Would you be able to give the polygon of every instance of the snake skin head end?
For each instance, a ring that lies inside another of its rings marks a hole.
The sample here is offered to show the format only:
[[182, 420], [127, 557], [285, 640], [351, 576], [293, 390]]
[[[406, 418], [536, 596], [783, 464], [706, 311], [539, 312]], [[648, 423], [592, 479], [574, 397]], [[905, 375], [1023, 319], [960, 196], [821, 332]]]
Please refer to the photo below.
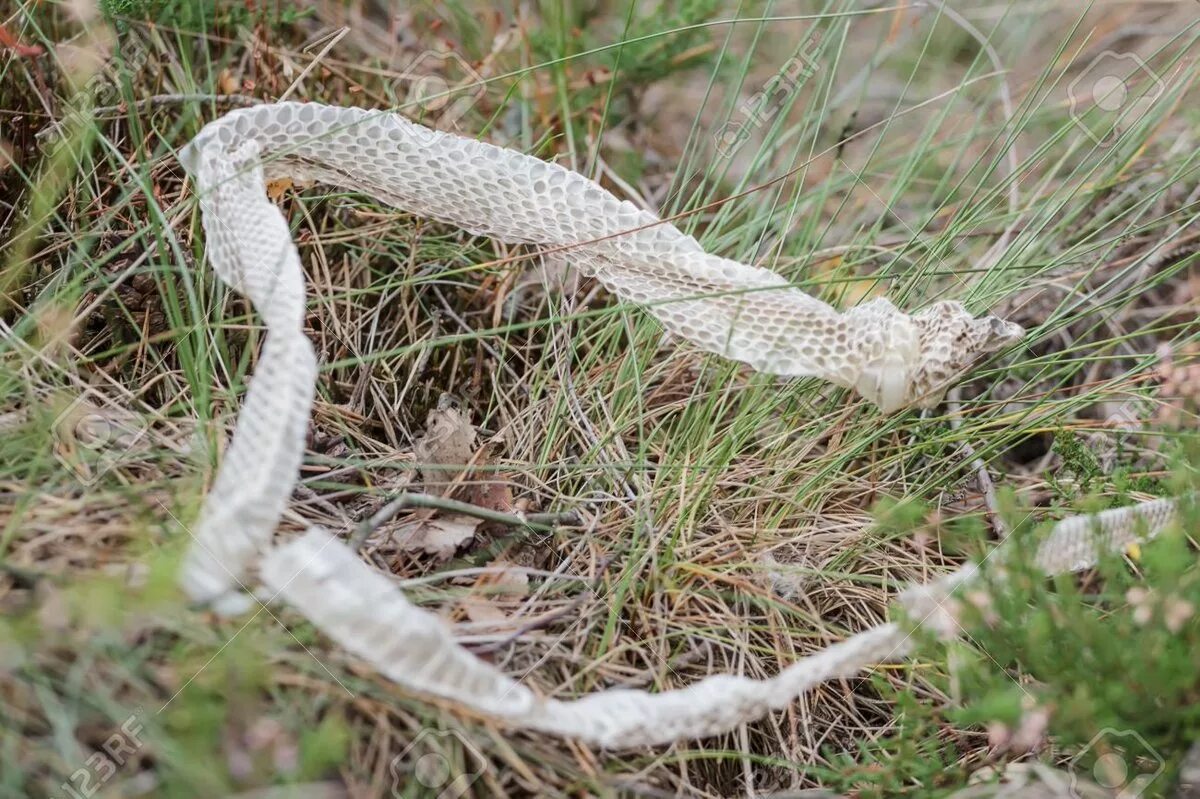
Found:
[[1003, 349], [1021, 340], [1025, 334], [1022, 327], [994, 316], [975, 318], [958, 302], [941, 301], [912, 316], [919, 338], [920, 359], [910, 379], [909, 400], [917, 406], [927, 408], [936, 405], [954, 380], [986, 355]]

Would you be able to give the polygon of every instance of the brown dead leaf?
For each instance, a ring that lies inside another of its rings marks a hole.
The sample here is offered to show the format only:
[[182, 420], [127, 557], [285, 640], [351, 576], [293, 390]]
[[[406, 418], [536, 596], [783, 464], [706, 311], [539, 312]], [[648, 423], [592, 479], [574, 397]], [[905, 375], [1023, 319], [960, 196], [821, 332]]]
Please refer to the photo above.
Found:
[[868, 275], [857, 279], [847, 275], [844, 266], [843, 256], [839, 254], [829, 258], [823, 259], [811, 265], [812, 271], [824, 278], [838, 281], [843, 288], [845, 301], [850, 304], [857, 304], [882, 295], [884, 291], [880, 281]]
[[514, 512], [514, 501], [510, 487], [504, 475], [492, 469], [479, 469], [490, 465], [490, 444], [485, 444], [482, 450], [475, 457], [475, 467], [473, 471], [477, 478], [469, 484], [462, 487], [461, 493], [464, 500], [480, 507], [506, 513]]
[[435, 496], [449, 497], [481, 507], [502, 512], [511, 512], [513, 508], [513, 497], [505, 479], [490, 468], [490, 442], [479, 445], [477, 431], [466, 412], [458, 410], [444, 400], [427, 415], [425, 434], [417, 440], [414, 453], [426, 493]]
[[292, 179], [286, 177], [268, 181], [266, 188], [268, 196], [272, 201], [278, 201], [284, 194], [289, 189], [295, 185]]
[[496, 561], [477, 580], [472, 593], [461, 600], [460, 607], [469, 620], [476, 623], [497, 624], [509, 621], [509, 615], [501, 608], [501, 603], [522, 598], [529, 594], [529, 579], [526, 569], [511, 563]]
[[528, 571], [523, 567], [507, 561], [498, 560], [490, 564], [487, 571], [480, 575], [475, 587], [493, 594], [501, 594], [509, 598], [519, 598], [527, 596], [529, 592], [529, 580]]
[[472, 595], [464, 597], [458, 605], [467, 619], [474, 623], [492, 626], [499, 626], [508, 621], [508, 614], [497, 605], [491, 598], [485, 596]]
[[452, 557], [459, 547], [471, 540], [480, 524], [481, 520], [459, 514], [452, 514], [439, 517], [428, 516], [416, 519], [398, 528], [396, 536], [401, 548], [408, 552], [423, 552], [444, 560]]
[[471, 464], [476, 449], [477, 433], [466, 413], [440, 403], [438, 408], [431, 410], [427, 417], [425, 434], [416, 442], [415, 453], [426, 493], [438, 496], [446, 496], [452, 493], [455, 480]]
[[221, 70], [218, 78], [218, 82], [221, 92], [225, 94], [237, 94], [240, 87], [237, 80], [229, 68]]

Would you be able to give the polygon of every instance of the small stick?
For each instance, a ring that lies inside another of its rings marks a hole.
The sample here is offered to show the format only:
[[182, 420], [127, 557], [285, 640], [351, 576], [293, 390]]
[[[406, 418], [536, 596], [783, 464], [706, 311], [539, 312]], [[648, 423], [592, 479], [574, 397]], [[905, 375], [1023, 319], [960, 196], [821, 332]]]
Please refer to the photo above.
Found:
[[521, 514], [504, 513], [453, 499], [417, 493], [404, 492], [397, 496], [372, 516], [360, 524], [350, 540], [351, 549], [359, 550], [368, 536], [405, 508], [425, 508], [453, 512], [492, 522], [547, 532], [559, 526], [577, 526], [581, 522], [576, 512]]
[[[131, 103], [123, 102], [115, 105], [99, 107], [88, 111], [88, 115], [97, 121], [115, 119], [132, 109], [139, 111], [155, 107], [192, 102], [208, 102], [239, 107], [250, 107], [265, 102], [252, 96], [237, 94], [164, 94], [141, 99]], [[36, 132], [34, 137], [39, 141], [62, 130], [63, 124], [62, 120], [54, 120], [50, 125]]]
[[284, 102], [339, 41], [352, 29], [346, 26], [328, 36], [323, 48], [315, 57], [302, 71], [283, 94], [279, 98], [278, 102]]
[[[263, 100], [251, 96], [239, 94], [163, 94], [137, 100], [132, 105], [134, 109], [141, 110], [154, 107], [192, 102], [212, 102], [217, 104], [247, 107], [262, 104]], [[101, 107], [94, 109], [90, 112], [92, 116], [99, 117], [109, 114], [128, 112], [131, 104], [123, 102], [115, 105]]]
[[[979, 457], [969, 441], [964, 438], [962, 442], [965, 454], [971, 461], [971, 465], [976, 471], [977, 482], [989, 511], [989, 515], [995, 532], [1000, 540], [1006, 539], [1009, 531], [1001, 516], [994, 483], [984, 461]], [[955, 387], [948, 393], [947, 400], [952, 428], [957, 432], [962, 426], [960, 401], [961, 395], [959, 388]]]

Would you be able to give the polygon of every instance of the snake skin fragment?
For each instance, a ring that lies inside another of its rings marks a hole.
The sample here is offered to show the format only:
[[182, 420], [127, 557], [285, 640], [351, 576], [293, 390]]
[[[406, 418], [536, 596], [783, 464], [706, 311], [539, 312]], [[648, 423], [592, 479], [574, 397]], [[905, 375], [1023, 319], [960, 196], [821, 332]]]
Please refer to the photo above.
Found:
[[[304, 332], [305, 286], [300, 260], [284, 217], [266, 194], [266, 181], [282, 177], [326, 183], [505, 242], [542, 245], [567, 251], [573, 262], [624, 301], [640, 304], [674, 334], [698, 347], [776, 375], [818, 377], [856, 391], [885, 411], [937, 403], [950, 382], [985, 355], [1021, 339], [1022, 328], [994, 317], [976, 319], [956, 302], [938, 302], [910, 317], [883, 298], [841, 312], [790, 285], [777, 273], [705, 252], [696, 240], [574, 172], [523, 154], [416, 125], [393, 113], [310, 104], [280, 103], [235, 111], [206, 126], [179, 154], [198, 194], [209, 262], [221, 281], [249, 298], [269, 330], [228, 449], [201, 512], [181, 576], [190, 597], [222, 607], [238, 607], [242, 581], [255, 564], [270, 599], [283, 598], [343, 647], [401, 685], [454, 701], [522, 727], [578, 738], [606, 747], [641, 746], [719, 734], [789, 703], [815, 685], [906, 654], [910, 636], [895, 624], [882, 624], [792, 663], [768, 680], [715, 674], [677, 691], [608, 690], [569, 700], [541, 696], [460, 647], [440, 620], [412, 605], [386, 576], [367, 565], [345, 545], [319, 528], [274, 548], [272, 537], [298, 478], [319, 364]], [[1089, 564], [1103, 550], [1137, 540], [1130, 519], [1147, 518], [1151, 535], [1168, 522], [1175, 506], [1151, 503], [1144, 509], [1062, 522], [1044, 544], [1038, 560], [1049, 572]], [[900, 600], [932, 626], [945, 623], [944, 600], [975, 573], [966, 567], [944, 579], [909, 590]]]

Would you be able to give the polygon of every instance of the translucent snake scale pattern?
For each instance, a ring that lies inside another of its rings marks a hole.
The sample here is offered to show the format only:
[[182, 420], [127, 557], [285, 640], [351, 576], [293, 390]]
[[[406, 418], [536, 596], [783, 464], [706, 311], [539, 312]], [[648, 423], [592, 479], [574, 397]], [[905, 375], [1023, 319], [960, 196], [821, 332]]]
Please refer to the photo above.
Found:
[[[702, 349], [777, 375], [817, 377], [856, 391], [885, 411], [936, 404], [949, 384], [981, 358], [1021, 339], [1022, 328], [994, 317], [976, 319], [957, 303], [939, 302], [911, 316], [881, 298], [842, 312], [788, 284], [778, 273], [706, 253], [696, 240], [572, 171], [508, 149], [425, 128], [391, 112], [280, 102], [234, 111], [206, 126], [179, 154], [198, 193], [209, 262], [221, 280], [250, 299], [269, 332], [228, 449], [201, 512], [181, 576], [189, 596], [231, 612], [247, 605], [240, 584], [255, 569], [267, 596], [285, 600], [346, 649], [409, 689], [447, 698], [519, 726], [573, 737], [606, 747], [638, 746], [713, 735], [787, 704], [812, 686], [906, 654], [910, 636], [896, 624], [882, 624], [789, 665], [769, 680], [715, 674], [678, 691], [608, 690], [565, 701], [540, 695], [456, 645], [442, 621], [410, 604], [390, 580], [361, 561], [342, 541], [318, 528], [276, 547], [272, 536], [297, 481], [316, 382], [317, 358], [303, 331], [305, 288], [300, 259], [281, 211], [267, 198], [266, 181], [283, 177], [329, 184], [504, 242], [563, 248], [573, 264], [622, 299], [645, 307], [668, 331]], [[1043, 543], [1037, 560], [1049, 572], [1083, 568], [1107, 551], [1162, 529], [1175, 515], [1175, 504], [1165, 500], [1062, 522]], [[975, 573], [970, 566], [933, 583], [908, 590], [901, 601], [915, 617], [936, 625], [941, 600]]]

